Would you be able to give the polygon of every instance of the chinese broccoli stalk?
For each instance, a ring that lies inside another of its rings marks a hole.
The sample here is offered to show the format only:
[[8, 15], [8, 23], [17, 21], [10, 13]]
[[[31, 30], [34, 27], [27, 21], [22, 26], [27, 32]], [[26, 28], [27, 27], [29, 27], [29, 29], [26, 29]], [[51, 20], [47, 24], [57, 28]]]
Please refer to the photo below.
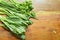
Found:
[[0, 0], [0, 15], [2, 14], [6, 16], [0, 16], [0, 21], [2, 22], [4, 28], [11, 31], [13, 33], [19, 38], [22, 38], [20, 39], [25, 40], [25, 36], [26, 28], [29, 27], [27, 26], [32, 24], [32, 21], [28, 19], [33, 18], [35, 18], [35, 13], [31, 10], [33, 9], [31, 0], [30, 1], [26, 1], [21, 3], [19, 3], [13, 0], [9, 0], [8, 2], [3, 0]]

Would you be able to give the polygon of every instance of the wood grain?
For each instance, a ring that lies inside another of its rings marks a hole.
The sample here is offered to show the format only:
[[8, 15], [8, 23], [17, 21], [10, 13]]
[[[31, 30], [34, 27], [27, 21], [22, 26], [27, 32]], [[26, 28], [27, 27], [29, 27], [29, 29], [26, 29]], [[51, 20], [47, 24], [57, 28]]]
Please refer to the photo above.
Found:
[[36, 16], [38, 20], [32, 19], [31, 19], [33, 22], [33, 24], [28, 27], [26, 34], [26, 40], [60, 40], [60, 12], [58, 11], [41, 11], [36, 14], [38, 16]]
[[59, 11], [60, 9], [60, 0], [32, 0], [33, 5], [34, 9], [34, 11], [44, 11], [42, 10], [47, 11]]

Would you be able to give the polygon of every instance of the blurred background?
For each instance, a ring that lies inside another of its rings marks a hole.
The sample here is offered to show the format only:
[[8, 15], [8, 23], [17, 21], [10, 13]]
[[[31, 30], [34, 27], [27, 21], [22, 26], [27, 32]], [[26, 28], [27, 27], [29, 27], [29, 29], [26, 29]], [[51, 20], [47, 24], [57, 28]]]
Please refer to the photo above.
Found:
[[58, 10], [56, 11], [60, 10], [60, 0], [32, 0], [33, 6], [35, 11], [45, 10], [47, 11], [51, 11]]
[[[32, 0], [33, 7], [35, 8], [33, 9], [36, 12], [44, 10], [43, 11], [60, 11], [60, 0]], [[5, 30], [4, 28], [0, 27], [0, 40], [18, 40], [14, 35], [12, 35], [11, 33]], [[20, 2], [23, 2], [24, 0], [16, 0]], [[26, 35], [28, 37], [30, 35], [28, 32], [27, 34], [29, 34], [29, 35]], [[33, 27], [30, 28], [33, 29]], [[38, 23], [40, 22], [38, 21]], [[37, 29], [36, 30], [34, 29], [36, 31]], [[34, 34], [34, 31], [33, 34]], [[19, 39], [19, 40], [21, 40]], [[7, 1], [8, 1], [8, 0]], [[37, 21], [36, 21], [37, 22]], [[39, 24], [40, 25], [40, 24]], [[39, 34], [39, 33], [38, 33]], [[32, 36], [33, 36], [33, 35]], [[37, 36], [37, 35], [36, 35]], [[31, 37], [31, 36], [30, 37]]]
[[[60, 9], [60, 0], [32, 0], [33, 8], [34, 6], [34, 11], [43, 11], [41, 10], [50, 11], [59, 11]], [[22, 2], [26, 0], [17, 0], [18, 2]]]

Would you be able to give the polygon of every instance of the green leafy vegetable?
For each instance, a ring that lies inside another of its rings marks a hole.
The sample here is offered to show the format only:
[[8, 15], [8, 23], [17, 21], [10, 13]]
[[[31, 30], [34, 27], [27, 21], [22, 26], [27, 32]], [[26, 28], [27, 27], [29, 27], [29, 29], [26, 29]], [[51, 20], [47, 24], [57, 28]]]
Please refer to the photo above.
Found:
[[35, 13], [31, 10], [33, 9], [31, 1], [27, 1], [20, 3], [13, 0], [9, 0], [9, 2], [2, 0], [0, 0], [0, 15], [2, 14], [7, 16], [0, 16], [0, 21], [3, 23], [3, 27], [8, 30], [9, 30], [17, 36], [17, 37], [22, 39], [23, 40], [25, 39], [25, 34], [26, 30], [25, 30], [28, 26], [29, 25], [33, 24], [32, 23], [32, 21], [28, 19], [33, 18], [35, 18]]

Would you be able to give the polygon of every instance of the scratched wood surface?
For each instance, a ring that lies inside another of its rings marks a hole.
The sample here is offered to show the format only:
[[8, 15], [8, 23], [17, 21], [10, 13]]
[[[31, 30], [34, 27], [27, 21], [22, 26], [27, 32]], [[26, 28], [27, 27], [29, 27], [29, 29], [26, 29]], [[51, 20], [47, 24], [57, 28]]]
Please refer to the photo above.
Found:
[[[34, 10], [36, 12], [37, 17], [39, 20], [31, 19], [33, 21], [33, 24], [29, 26], [29, 28], [27, 29], [27, 32], [26, 32], [26, 40], [60, 40], [60, 31], [59, 31], [60, 30], [60, 26], [59, 25], [60, 25], [60, 15], [58, 14], [58, 15], [53, 14], [53, 13], [60, 13], [60, 12], [51, 12], [51, 11], [57, 11], [60, 10], [60, 0], [32, 0], [33, 6], [34, 7]], [[11, 33], [0, 26], [0, 40], [18, 40], [18, 38], [15, 37], [14, 35], [12, 35]], [[45, 13], [46, 14], [48, 10], [48, 14], [50, 14], [50, 15], [44, 15], [42, 13]], [[44, 10], [41, 12], [38, 13], [38, 11]], [[19, 0], [21, 3], [23, 0]], [[1, 22], [0, 23], [1, 24]], [[46, 12], [45, 12], [46, 11]], [[38, 14], [37, 13], [38, 13]], [[52, 14], [51, 13], [52, 13]], [[42, 15], [41, 15], [42, 14]]]

